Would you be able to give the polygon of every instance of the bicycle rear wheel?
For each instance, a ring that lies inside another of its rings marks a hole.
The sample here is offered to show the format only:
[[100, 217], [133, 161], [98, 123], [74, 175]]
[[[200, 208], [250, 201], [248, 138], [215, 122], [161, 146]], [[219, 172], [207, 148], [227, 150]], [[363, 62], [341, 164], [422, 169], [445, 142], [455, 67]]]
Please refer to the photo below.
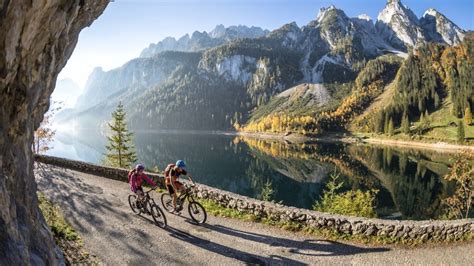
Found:
[[135, 195], [129, 195], [128, 200], [130, 206], [132, 210], [135, 214], [139, 214], [141, 213], [141, 209], [137, 206], [138, 200], [137, 196]]
[[152, 217], [155, 222], [159, 227], [164, 228], [167, 226], [167, 221], [166, 217], [164, 213], [158, 205], [154, 203], [150, 203], [149, 205], [150, 213]]
[[169, 193], [165, 193], [161, 195], [161, 202], [164, 209], [168, 212], [172, 212], [174, 208], [173, 206], [172, 199], [171, 195]]
[[196, 223], [201, 224], [205, 223], [207, 219], [207, 214], [204, 208], [200, 203], [193, 201], [191, 202], [189, 202], [188, 209], [188, 211], [190, 216]]

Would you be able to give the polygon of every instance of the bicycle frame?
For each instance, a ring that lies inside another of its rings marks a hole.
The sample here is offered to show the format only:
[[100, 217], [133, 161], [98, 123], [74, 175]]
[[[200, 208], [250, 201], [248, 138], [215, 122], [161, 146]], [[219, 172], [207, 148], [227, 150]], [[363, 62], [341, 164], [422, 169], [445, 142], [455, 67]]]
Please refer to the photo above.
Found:
[[188, 202], [193, 202], [195, 201], [192, 194], [191, 189], [192, 188], [187, 188], [185, 192], [184, 192], [178, 196], [177, 201], [178, 202], [180, 203], [178, 207], [178, 204], [177, 207], [181, 208], [185, 201], [188, 200]]

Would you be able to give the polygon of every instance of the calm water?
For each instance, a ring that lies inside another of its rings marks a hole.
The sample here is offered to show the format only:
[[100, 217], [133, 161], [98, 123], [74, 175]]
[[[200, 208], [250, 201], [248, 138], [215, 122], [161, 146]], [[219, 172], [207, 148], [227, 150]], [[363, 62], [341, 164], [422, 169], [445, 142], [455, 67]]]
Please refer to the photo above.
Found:
[[[344, 190], [355, 189], [365, 190], [374, 188], [379, 190], [377, 197], [377, 211], [381, 217], [394, 217], [408, 219], [436, 218], [439, 214], [441, 201], [454, 192], [453, 184], [446, 182], [442, 177], [447, 173], [451, 155], [431, 152], [372, 146], [337, 143], [289, 144], [224, 135], [200, 133], [151, 133], [144, 132], [134, 134], [139, 161], [149, 167], [158, 166], [161, 170], [169, 163], [181, 158], [187, 162], [189, 171], [197, 182], [259, 199], [265, 183], [271, 182], [274, 192], [273, 199], [286, 205], [309, 208], [318, 200], [331, 174], [335, 171], [341, 173], [341, 179], [344, 183]], [[47, 154], [96, 163], [100, 163], [104, 150], [105, 138], [94, 132], [80, 132], [70, 135], [58, 132], [53, 148]]]

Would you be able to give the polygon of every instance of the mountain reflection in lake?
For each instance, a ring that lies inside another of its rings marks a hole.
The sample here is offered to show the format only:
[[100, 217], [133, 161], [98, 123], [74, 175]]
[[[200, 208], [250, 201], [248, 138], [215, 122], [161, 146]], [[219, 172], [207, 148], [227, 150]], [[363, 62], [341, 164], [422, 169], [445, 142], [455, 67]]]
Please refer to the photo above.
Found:
[[[266, 182], [270, 181], [274, 190], [273, 199], [287, 205], [305, 208], [310, 208], [321, 195], [330, 174], [336, 171], [340, 173], [344, 182], [343, 190], [356, 189], [366, 190], [374, 188], [379, 190], [377, 197], [377, 211], [380, 216], [407, 219], [437, 218], [440, 214], [441, 201], [453, 192], [455, 186], [441, 178], [447, 173], [451, 155], [432, 152], [373, 146], [338, 143], [292, 144], [218, 134], [173, 132], [163, 133], [137, 132], [134, 137], [139, 160], [149, 168], [156, 166], [162, 169], [169, 163], [182, 159], [187, 162], [189, 171], [197, 182], [250, 197], [259, 198]], [[96, 163], [100, 163], [101, 156], [104, 152], [105, 138], [97, 134], [77, 134], [72, 137], [58, 131], [53, 149], [47, 154]]]

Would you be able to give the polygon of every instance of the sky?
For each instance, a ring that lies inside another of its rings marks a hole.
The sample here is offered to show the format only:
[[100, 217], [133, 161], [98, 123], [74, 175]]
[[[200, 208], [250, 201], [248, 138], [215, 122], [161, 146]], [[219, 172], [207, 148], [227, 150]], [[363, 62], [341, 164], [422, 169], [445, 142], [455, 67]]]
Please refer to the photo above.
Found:
[[[191, 34], [195, 31], [211, 31], [216, 25], [221, 24], [227, 26], [236, 25], [259, 26], [265, 29], [273, 30], [287, 23], [295, 21], [299, 26], [305, 25], [316, 17], [321, 7], [326, 7], [332, 4], [338, 8], [343, 9], [348, 16], [353, 17], [362, 14], [367, 14], [375, 20], [378, 14], [385, 6], [385, 0], [285, 0], [131, 0], [116, 0], [111, 2], [102, 15], [92, 25], [81, 32], [76, 48], [66, 65], [59, 75], [59, 79], [70, 78], [83, 89], [89, 75], [95, 67], [101, 67], [106, 71], [120, 66], [132, 59], [138, 57], [141, 51], [151, 43], [155, 43], [168, 36], [179, 37], [187, 33]], [[401, 0], [406, 5], [420, 18], [429, 7], [437, 9], [463, 29], [474, 30], [474, 0]]]

